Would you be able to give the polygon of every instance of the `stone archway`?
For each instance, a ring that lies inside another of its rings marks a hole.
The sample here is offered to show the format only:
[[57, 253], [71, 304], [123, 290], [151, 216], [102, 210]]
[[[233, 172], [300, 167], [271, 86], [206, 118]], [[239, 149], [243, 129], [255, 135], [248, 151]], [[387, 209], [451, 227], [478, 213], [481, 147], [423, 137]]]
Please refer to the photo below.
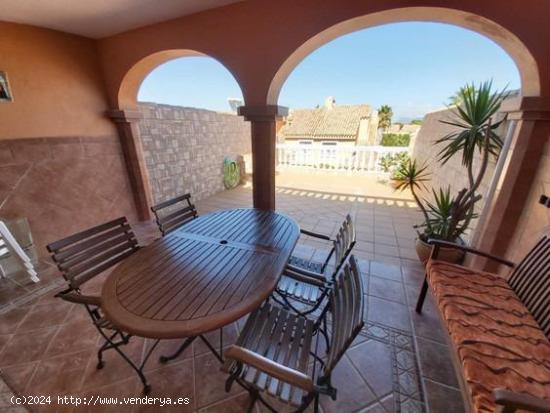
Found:
[[279, 68], [273, 77], [267, 95], [266, 100], [268, 105], [276, 105], [281, 88], [292, 71], [310, 54], [323, 45], [339, 37], [352, 32], [368, 28], [392, 23], [416, 21], [446, 23], [474, 31], [492, 40], [508, 53], [515, 63], [521, 76], [521, 90], [523, 96], [539, 96], [541, 87], [539, 71], [535, 59], [529, 50], [516, 35], [505, 28], [490, 20], [481, 16], [454, 9], [431, 7], [409, 7], [382, 11], [344, 21], [324, 30], [307, 40], [290, 55]]
[[109, 115], [113, 120], [117, 124], [128, 169], [138, 213], [141, 220], [146, 220], [151, 218], [150, 208], [153, 203], [153, 192], [149, 175], [146, 164], [139, 126], [139, 122], [143, 115], [139, 109], [137, 100], [140, 87], [147, 75], [164, 63], [178, 58], [196, 56], [211, 58], [230, 74], [241, 89], [241, 85], [231, 71], [219, 60], [205, 53], [188, 49], [176, 49], [156, 52], [149, 55], [135, 63], [126, 73], [121, 81], [117, 96], [117, 105], [119, 109], [110, 111]]
[[487, 218], [478, 235], [477, 246], [494, 253], [504, 255], [510, 245], [520, 218], [521, 210], [528, 195], [530, 184], [530, 177], [534, 175], [533, 166], [538, 164], [544, 145], [540, 136], [536, 137], [534, 132], [535, 122], [545, 119], [545, 102], [541, 97], [541, 83], [539, 69], [536, 59], [524, 43], [512, 32], [493, 21], [481, 16], [455, 9], [432, 7], [408, 7], [381, 11], [353, 18], [336, 24], [320, 32], [306, 40], [287, 57], [275, 73], [271, 81], [266, 96], [266, 105], [276, 105], [283, 85], [290, 74], [308, 55], [325, 44], [341, 36], [359, 30], [391, 23], [414, 21], [446, 23], [474, 31], [490, 39], [506, 51], [515, 63], [520, 74], [522, 99], [518, 99], [514, 107], [506, 109], [512, 113], [516, 126], [514, 134], [511, 138], [510, 150], [504, 154], [506, 159], [506, 167], [496, 179], [494, 187], [498, 189], [485, 212]]

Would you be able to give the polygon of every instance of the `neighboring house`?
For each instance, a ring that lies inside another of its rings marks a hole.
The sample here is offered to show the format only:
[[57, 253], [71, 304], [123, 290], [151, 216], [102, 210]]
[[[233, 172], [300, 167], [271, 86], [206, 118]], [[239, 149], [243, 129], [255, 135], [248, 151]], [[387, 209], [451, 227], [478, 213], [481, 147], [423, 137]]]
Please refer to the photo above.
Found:
[[336, 105], [334, 98], [328, 96], [323, 107], [312, 109], [301, 109], [291, 110], [283, 125], [278, 132], [278, 142], [293, 143], [307, 145], [374, 145], [376, 141], [378, 124], [378, 116], [376, 111], [372, 111], [369, 105]]

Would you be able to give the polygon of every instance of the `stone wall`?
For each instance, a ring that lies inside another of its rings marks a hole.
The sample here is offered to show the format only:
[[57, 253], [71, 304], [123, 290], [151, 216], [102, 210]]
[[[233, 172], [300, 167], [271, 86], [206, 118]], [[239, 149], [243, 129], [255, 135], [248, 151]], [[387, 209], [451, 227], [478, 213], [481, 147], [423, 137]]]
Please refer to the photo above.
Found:
[[98, 137], [67, 137], [12, 139], [0, 140], [0, 219], [6, 220], [24, 217], [28, 218], [38, 255], [48, 255], [44, 245], [74, 233], [124, 215], [131, 221], [136, 221], [135, 205], [118, 137], [117, 135]]
[[[431, 174], [431, 180], [428, 185], [428, 188], [437, 188], [450, 186], [452, 193], [456, 193], [461, 189], [468, 186], [468, 179], [465, 167], [462, 164], [462, 159], [460, 155], [453, 156], [444, 166], [438, 160], [438, 154], [444, 145], [434, 143], [439, 139], [456, 130], [456, 128], [441, 122], [443, 120], [452, 120], [451, 108], [427, 113], [423, 120], [422, 126], [416, 138], [412, 151], [412, 156], [421, 163], [425, 162]], [[496, 164], [495, 158], [491, 156], [487, 170], [479, 192], [484, 195], [489, 188]], [[499, 128], [501, 139], [505, 138], [506, 128]], [[478, 164], [481, 158], [478, 153], [474, 165]]]
[[191, 192], [195, 201], [224, 190], [223, 179], [223, 162], [225, 157], [234, 157], [251, 152], [250, 126], [241, 117], [232, 114], [220, 113], [207, 110], [151, 103], [139, 103], [143, 118], [140, 122], [140, 131], [144, 152], [145, 160], [150, 178], [154, 202], [157, 203], [183, 193]]

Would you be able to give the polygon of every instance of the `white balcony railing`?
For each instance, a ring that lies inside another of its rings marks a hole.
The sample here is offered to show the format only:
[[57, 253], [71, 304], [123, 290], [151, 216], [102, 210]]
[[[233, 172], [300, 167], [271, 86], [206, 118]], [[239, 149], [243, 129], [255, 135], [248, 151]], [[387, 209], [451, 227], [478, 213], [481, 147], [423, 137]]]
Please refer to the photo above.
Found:
[[379, 162], [381, 158], [387, 154], [408, 153], [409, 147], [362, 146], [335, 146], [313, 145], [287, 144], [277, 144], [277, 167], [296, 167], [320, 170], [334, 170], [363, 173], [378, 173], [383, 172]]

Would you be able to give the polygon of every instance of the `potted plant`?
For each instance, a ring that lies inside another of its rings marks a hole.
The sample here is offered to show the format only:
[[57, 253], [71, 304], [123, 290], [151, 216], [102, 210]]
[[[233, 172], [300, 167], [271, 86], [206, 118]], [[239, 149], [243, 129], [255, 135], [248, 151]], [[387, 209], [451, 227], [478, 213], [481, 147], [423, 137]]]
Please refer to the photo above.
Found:
[[[476, 218], [475, 205], [482, 197], [477, 191], [486, 172], [490, 156], [498, 156], [503, 141], [495, 131], [504, 120], [493, 123], [492, 119], [507, 95], [505, 91], [492, 92], [492, 82], [485, 82], [476, 87], [468, 85], [458, 91], [460, 104], [453, 109], [454, 119], [442, 122], [456, 127], [455, 131], [438, 140], [437, 143], [445, 145], [439, 153], [439, 159], [443, 167], [452, 156], [462, 154], [462, 163], [466, 169], [469, 185], [452, 197], [450, 188], [436, 190], [432, 190], [433, 201], [419, 198], [418, 191], [425, 188], [425, 183], [429, 178], [426, 165], [417, 165], [416, 159], [401, 163], [395, 174], [396, 189], [401, 190], [409, 189], [424, 217], [424, 222], [415, 226], [418, 233], [416, 244], [417, 254], [422, 262], [426, 262], [431, 252], [431, 247], [427, 241], [433, 239], [463, 243], [462, 236], [467, 230], [472, 220]], [[453, 249], [441, 248], [439, 258], [458, 263], [462, 260], [463, 254]], [[476, 153], [480, 153], [480, 162], [476, 169], [474, 160]]]

